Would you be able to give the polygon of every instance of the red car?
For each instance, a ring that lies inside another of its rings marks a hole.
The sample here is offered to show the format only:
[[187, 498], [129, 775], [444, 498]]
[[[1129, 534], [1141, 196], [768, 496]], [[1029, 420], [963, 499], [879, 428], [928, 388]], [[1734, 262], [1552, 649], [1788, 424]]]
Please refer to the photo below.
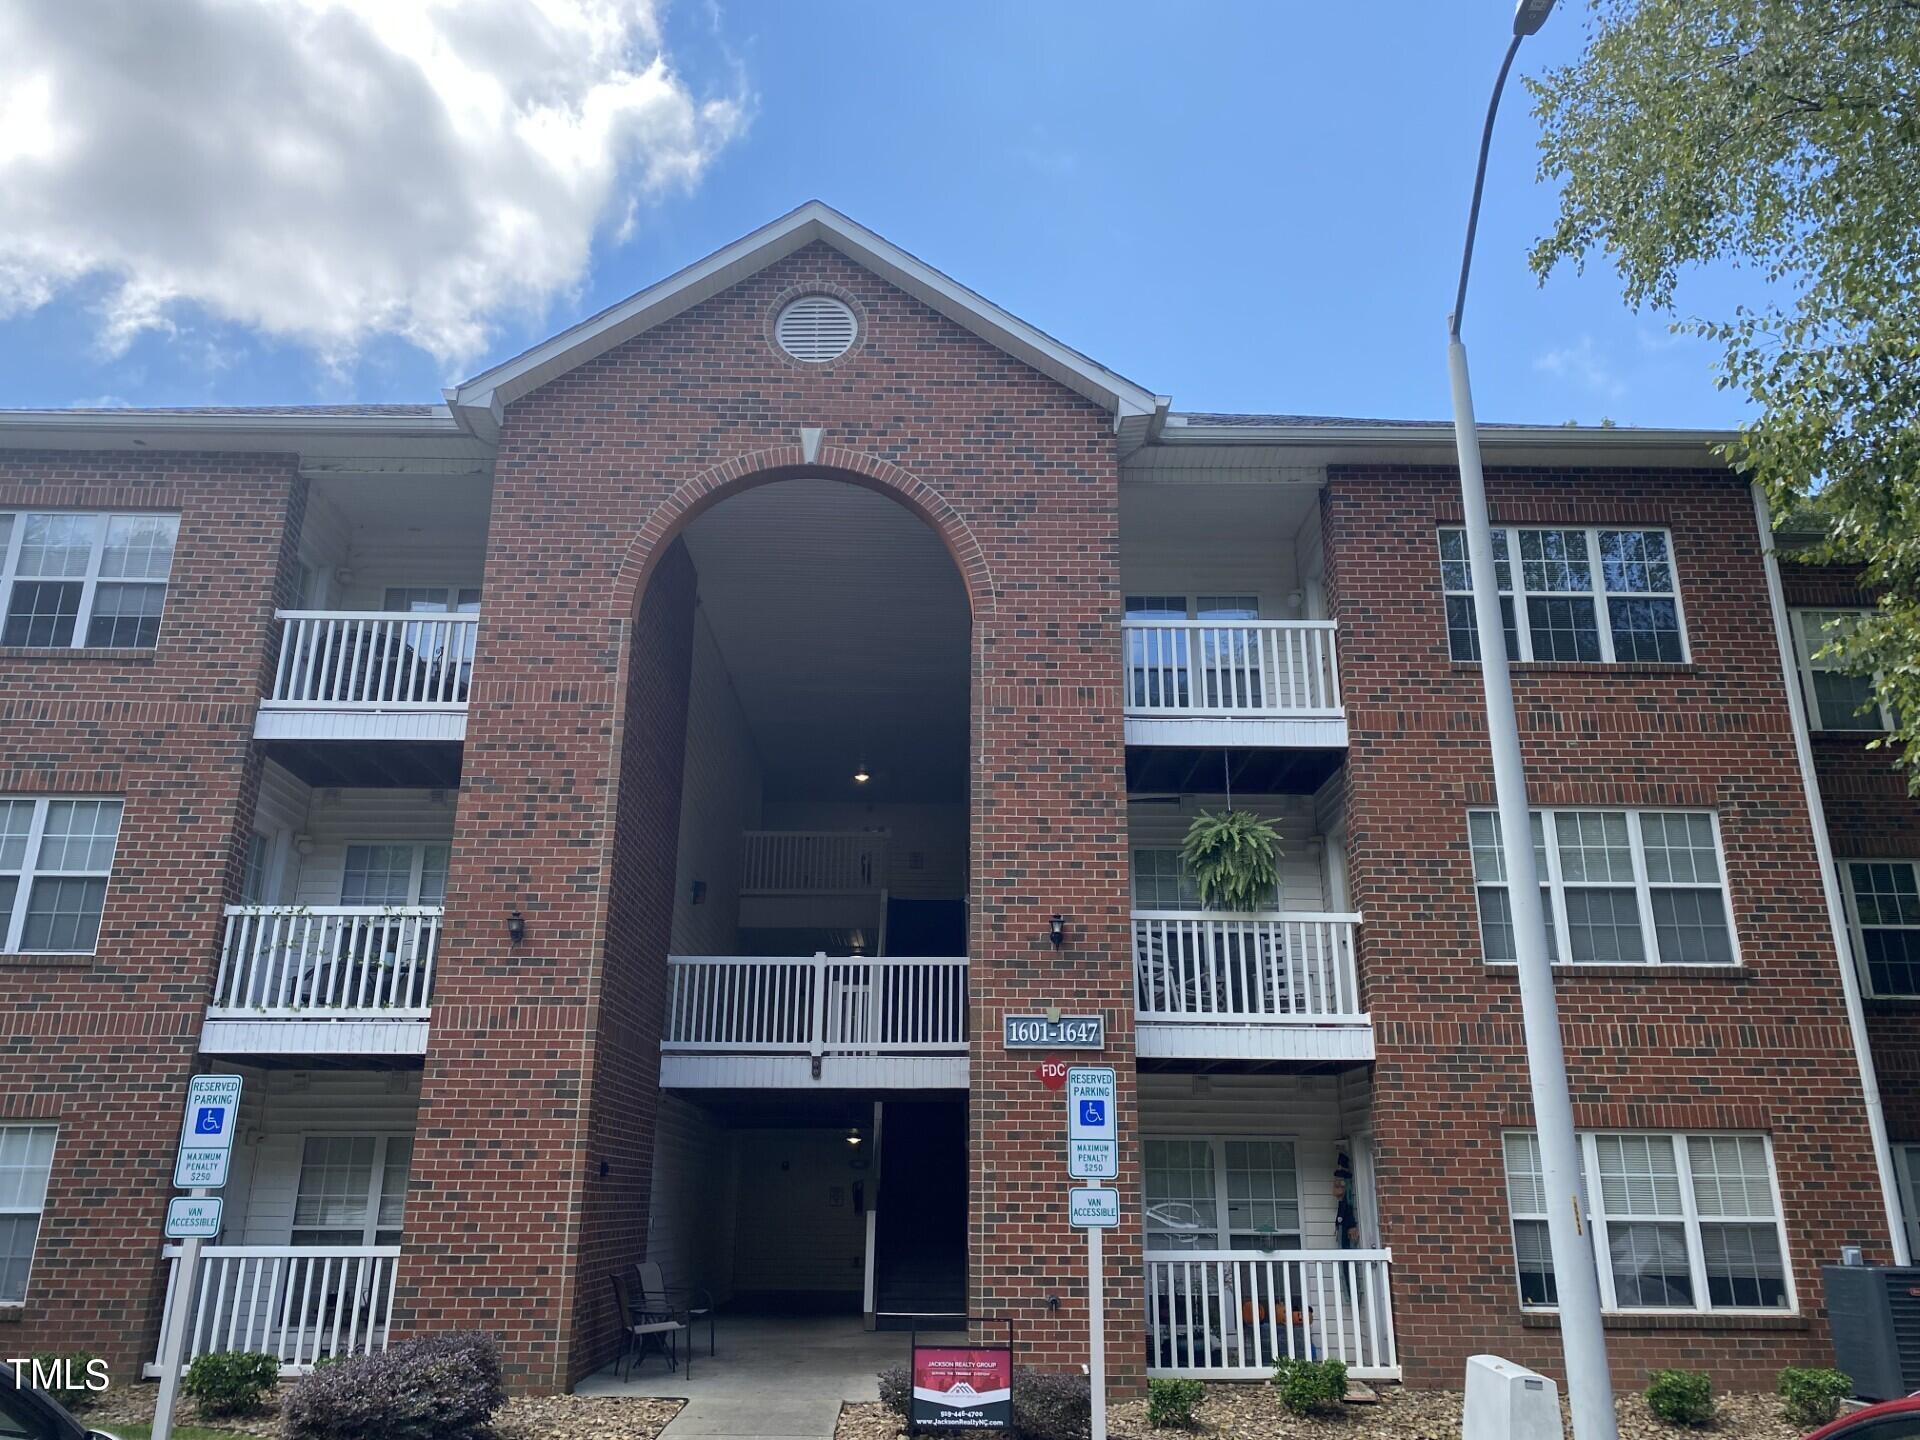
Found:
[[1920, 1395], [1877, 1404], [1837, 1419], [1809, 1435], [1806, 1440], [1873, 1440], [1920, 1440]]

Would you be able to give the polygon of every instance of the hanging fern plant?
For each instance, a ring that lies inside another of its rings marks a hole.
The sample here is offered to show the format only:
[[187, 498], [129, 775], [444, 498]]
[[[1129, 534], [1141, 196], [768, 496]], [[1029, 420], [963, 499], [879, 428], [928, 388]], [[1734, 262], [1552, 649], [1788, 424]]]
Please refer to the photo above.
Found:
[[1211, 908], [1244, 911], [1269, 907], [1274, 903], [1277, 881], [1277, 862], [1281, 852], [1277, 833], [1270, 823], [1251, 811], [1228, 811], [1218, 814], [1202, 811], [1195, 817], [1182, 845], [1182, 862], [1195, 881], [1201, 903]]

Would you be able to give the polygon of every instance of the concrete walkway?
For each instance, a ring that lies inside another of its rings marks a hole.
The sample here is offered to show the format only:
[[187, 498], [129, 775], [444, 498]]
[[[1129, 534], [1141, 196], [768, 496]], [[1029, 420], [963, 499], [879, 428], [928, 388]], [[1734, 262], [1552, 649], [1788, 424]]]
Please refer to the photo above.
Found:
[[690, 1402], [663, 1431], [663, 1440], [692, 1440], [716, 1437], [734, 1440], [831, 1440], [842, 1401], [878, 1399], [876, 1376], [880, 1369], [907, 1363], [909, 1338], [904, 1332], [865, 1332], [859, 1317], [727, 1317], [719, 1317], [716, 1356], [707, 1356], [705, 1326], [698, 1326], [690, 1377], [684, 1359], [680, 1371], [671, 1373], [660, 1355], [648, 1355], [624, 1384], [613, 1367], [599, 1372], [575, 1388], [579, 1395], [684, 1397]]

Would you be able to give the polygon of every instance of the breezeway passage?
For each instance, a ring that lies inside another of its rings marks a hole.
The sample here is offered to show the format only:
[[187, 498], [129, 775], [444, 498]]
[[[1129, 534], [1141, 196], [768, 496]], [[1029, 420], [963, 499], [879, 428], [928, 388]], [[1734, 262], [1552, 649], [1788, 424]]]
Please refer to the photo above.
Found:
[[690, 1440], [694, 1437], [755, 1437], [759, 1440], [783, 1440], [787, 1437], [828, 1440], [844, 1401], [878, 1399], [876, 1376], [881, 1369], [908, 1363], [909, 1335], [865, 1330], [858, 1315], [831, 1316], [723, 1318], [714, 1356], [705, 1354], [703, 1333], [690, 1371], [669, 1372], [660, 1356], [650, 1356], [624, 1384], [611, 1366], [578, 1385], [576, 1394], [684, 1397], [690, 1402], [663, 1432], [667, 1440]]

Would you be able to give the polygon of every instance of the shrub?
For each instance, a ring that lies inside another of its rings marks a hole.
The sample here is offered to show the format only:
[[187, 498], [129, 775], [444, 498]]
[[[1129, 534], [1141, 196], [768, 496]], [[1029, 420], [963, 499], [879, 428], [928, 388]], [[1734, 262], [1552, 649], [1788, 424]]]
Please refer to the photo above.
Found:
[[905, 1418], [910, 1415], [912, 1390], [910, 1371], [905, 1367], [895, 1366], [878, 1373], [879, 1400], [895, 1415]]
[[1657, 1418], [1669, 1425], [1691, 1427], [1705, 1426], [1712, 1421], [1714, 1408], [1710, 1376], [1704, 1372], [1670, 1369], [1652, 1371], [1645, 1397], [1649, 1408]]
[[1777, 1389], [1784, 1402], [1783, 1409], [1788, 1419], [1801, 1427], [1813, 1427], [1827, 1423], [1836, 1417], [1841, 1401], [1851, 1396], [1853, 1387], [1850, 1377], [1834, 1369], [1786, 1367], [1778, 1375]]
[[491, 1415], [505, 1402], [497, 1345], [491, 1336], [466, 1331], [405, 1340], [382, 1353], [348, 1358], [307, 1375], [293, 1389], [282, 1410], [285, 1440], [438, 1440], [465, 1440], [485, 1432]]
[[1021, 1369], [1014, 1371], [1012, 1379], [1012, 1427], [1021, 1440], [1089, 1440], [1091, 1433], [1091, 1393], [1089, 1379], [1084, 1375], [1053, 1374]]
[[1307, 1415], [1324, 1406], [1343, 1401], [1347, 1391], [1346, 1364], [1340, 1360], [1313, 1361], [1282, 1358], [1276, 1365], [1274, 1379], [1283, 1407], [1295, 1415]]
[[1191, 1426], [1193, 1419], [1193, 1410], [1204, 1396], [1204, 1385], [1197, 1379], [1150, 1379], [1147, 1416], [1150, 1425], [1156, 1428]]
[[182, 1391], [195, 1401], [203, 1414], [210, 1416], [234, 1416], [258, 1411], [278, 1380], [280, 1363], [274, 1355], [255, 1352], [215, 1352], [201, 1355], [191, 1363], [181, 1382]]
[[[70, 1411], [80, 1411], [98, 1400], [98, 1393], [87, 1387], [86, 1381], [90, 1368], [98, 1358], [90, 1352], [76, 1352], [65, 1354], [43, 1352], [32, 1356], [37, 1368], [32, 1373], [44, 1391]], [[70, 1379], [72, 1384], [57, 1383]], [[53, 1378], [56, 1383], [42, 1383]]]

